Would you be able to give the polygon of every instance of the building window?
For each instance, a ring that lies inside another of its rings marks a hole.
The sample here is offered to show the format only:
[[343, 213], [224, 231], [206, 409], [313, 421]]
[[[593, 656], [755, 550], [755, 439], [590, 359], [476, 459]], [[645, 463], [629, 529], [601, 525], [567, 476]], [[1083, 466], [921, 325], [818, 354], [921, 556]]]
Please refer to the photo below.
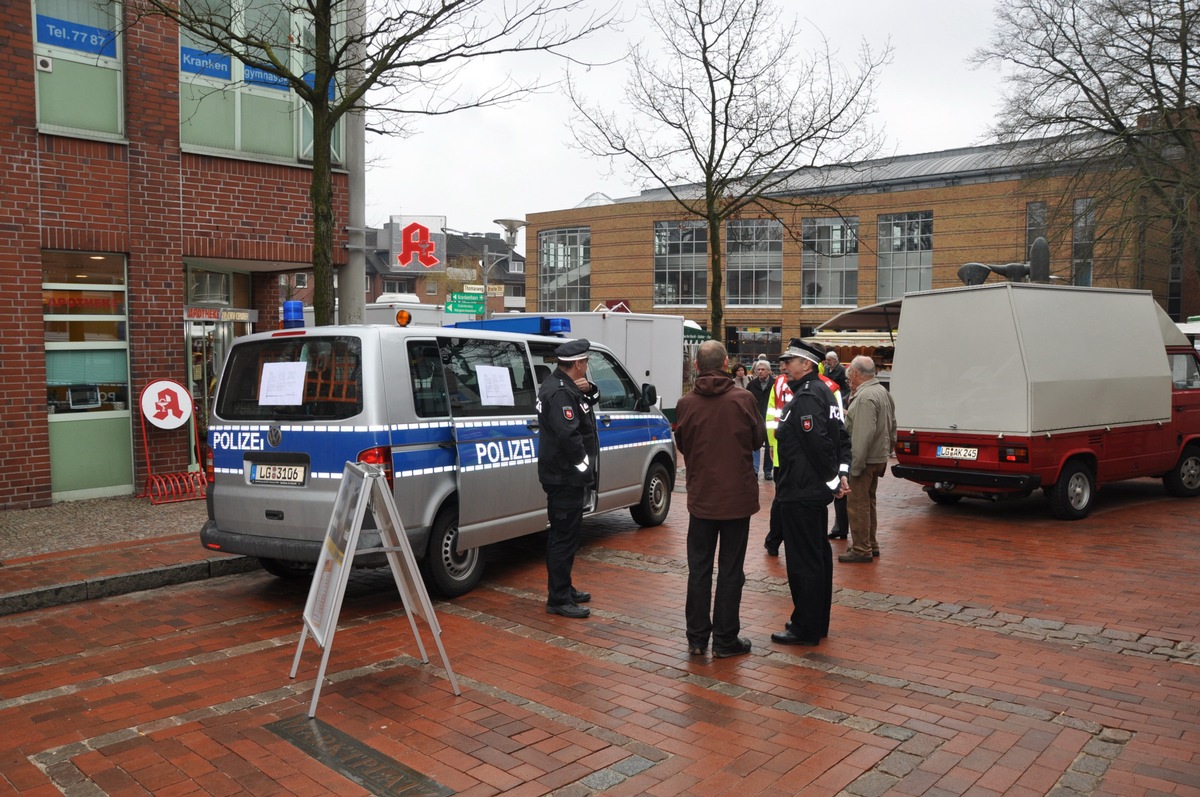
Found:
[[505, 287], [505, 297], [525, 298], [526, 294], [526, 286], [523, 284], [507, 284]]
[[514, 253], [510, 253], [507, 263], [508, 271], [511, 274], [525, 274], [525, 261], [514, 256]]
[[1046, 202], [1042, 201], [1026, 203], [1026, 243], [1025, 256], [1028, 261], [1031, 256], [1031, 248], [1035, 240], [1040, 237], [1046, 239], [1048, 234], [1047, 229], [1048, 208]]
[[[312, 141], [312, 120], [310, 107], [296, 96], [285, 81], [269, 73], [245, 65], [229, 55], [213, 51], [211, 43], [183, 29], [180, 33], [180, 142], [195, 149], [209, 149], [269, 156], [284, 160], [311, 159]], [[275, 43], [274, 52], [293, 73], [311, 75], [311, 69], [300, 50], [286, 47], [296, 29], [307, 46], [312, 37], [311, 26], [302, 14], [287, 14], [276, 0], [204, 0], [211, 16], [226, 20], [236, 33]], [[332, 144], [333, 161], [341, 163], [342, 150], [340, 124]]]
[[877, 302], [903, 297], [906, 292], [931, 289], [933, 265], [933, 211], [921, 211], [907, 213], [883, 215], [878, 217], [877, 294]]
[[124, 133], [122, 42], [120, 34], [121, 7], [119, 3], [93, 0], [34, 0], [33, 8], [36, 25], [36, 36], [34, 50], [38, 125], [41, 130], [85, 133], [120, 139]]
[[726, 222], [726, 306], [782, 306], [782, 249], [783, 229], [781, 223], [773, 219], [739, 219]]
[[426, 279], [425, 283], [426, 295], [433, 296], [438, 294], [439, 290], [437, 281], [433, 279]]
[[585, 312], [590, 310], [590, 227], [573, 227], [541, 231], [538, 236], [539, 258], [538, 291], [538, 312]]
[[307, 272], [299, 272], [294, 275], [294, 286], [299, 289], [307, 288], [309, 284], [309, 276]]
[[1078, 286], [1091, 286], [1093, 278], [1093, 261], [1095, 238], [1095, 200], [1090, 198], [1074, 200], [1073, 209], [1072, 246], [1072, 284]]
[[857, 305], [858, 235], [858, 217], [821, 219], [807, 218], [802, 220], [802, 243], [803, 305], [852, 306]]
[[654, 223], [654, 306], [690, 306], [703, 307], [707, 305], [707, 281], [709, 265], [708, 254], [707, 225], [705, 221], [659, 221]]
[[1178, 322], [1182, 319], [1182, 294], [1184, 238], [1184, 225], [1178, 213], [1173, 219], [1170, 233], [1168, 250], [1169, 256], [1167, 290], [1167, 312], [1170, 318]]

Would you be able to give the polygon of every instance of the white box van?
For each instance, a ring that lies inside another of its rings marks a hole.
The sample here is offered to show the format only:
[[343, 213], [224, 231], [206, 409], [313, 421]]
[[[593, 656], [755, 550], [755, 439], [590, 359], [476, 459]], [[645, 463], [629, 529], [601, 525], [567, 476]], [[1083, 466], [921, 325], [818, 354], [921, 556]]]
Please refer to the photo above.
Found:
[[[212, 550], [258, 557], [267, 571], [280, 576], [308, 576], [317, 560], [345, 462], [360, 461], [384, 467], [405, 527], [432, 587], [449, 598], [470, 591], [481, 579], [483, 545], [543, 530], [547, 527], [546, 500], [537, 476], [538, 428], [536, 402], [538, 384], [557, 366], [553, 352], [566, 338], [435, 327], [391, 327], [362, 325], [287, 329], [242, 337], [233, 344], [221, 374], [209, 422], [209, 518], [201, 532], [202, 544]], [[596, 412], [600, 449], [598, 512], [627, 508], [640, 526], [660, 525], [668, 514], [675, 477], [676, 454], [668, 422], [657, 407], [654, 385], [638, 385], [610, 350], [593, 343], [588, 374], [602, 394]], [[379, 547], [379, 534], [364, 528], [359, 550]], [[367, 557], [360, 564], [383, 564], [383, 556]]]

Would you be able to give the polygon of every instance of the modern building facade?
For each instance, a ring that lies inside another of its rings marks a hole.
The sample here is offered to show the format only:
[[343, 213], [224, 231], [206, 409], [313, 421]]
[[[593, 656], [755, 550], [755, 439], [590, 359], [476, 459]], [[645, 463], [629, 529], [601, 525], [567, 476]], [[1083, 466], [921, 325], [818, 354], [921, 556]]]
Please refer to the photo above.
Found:
[[[210, 55], [158, 17], [135, 21], [122, 3], [91, 0], [20, 0], [0, 6], [0, 62], [9, 76], [7, 97], [0, 110], [0, 223], [6, 242], [0, 253], [0, 283], [4, 305], [0, 333], [7, 345], [0, 411], [7, 442], [0, 454], [0, 508], [25, 508], [58, 500], [140, 493], [149, 474], [186, 472], [199, 466], [194, 426], [168, 431], [145, 424], [137, 407], [142, 389], [155, 380], [175, 380], [193, 396], [201, 434], [213, 380], [228, 341], [238, 334], [277, 327], [284, 294], [279, 275], [311, 265], [311, 221], [304, 107], [287, 88], [228, 59]], [[335, 175], [335, 226], [344, 230], [348, 207], [346, 174]], [[335, 257], [346, 263], [345, 246], [337, 245]]]
[[[1175, 320], [1200, 312], [1200, 289], [1193, 263], [1183, 263], [1183, 246], [1151, 231], [1123, 247], [1101, 239], [1096, 201], [1088, 195], [1072, 196], [1068, 179], [1035, 177], [1021, 147], [995, 145], [897, 157], [845, 166], [797, 171], [769, 207], [773, 213], [748, 211], [724, 224], [724, 329], [715, 331], [735, 357], [775, 356], [789, 337], [806, 335], [839, 312], [902, 296], [906, 292], [959, 285], [958, 268], [969, 261], [1000, 265], [1028, 260], [1029, 245], [1039, 236], [1049, 240], [1053, 278], [1073, 284], [1150, 289]], [[599, 202], [595, 194], [577, 208], [528, 214], [528, 290], [530, 307], [544, 312], [585, 311], [620, 299], [634, 311], [680, 314], [708, 328], [709, 242], [705, 223], [687, 215], [663, 188], [627, 198]]]

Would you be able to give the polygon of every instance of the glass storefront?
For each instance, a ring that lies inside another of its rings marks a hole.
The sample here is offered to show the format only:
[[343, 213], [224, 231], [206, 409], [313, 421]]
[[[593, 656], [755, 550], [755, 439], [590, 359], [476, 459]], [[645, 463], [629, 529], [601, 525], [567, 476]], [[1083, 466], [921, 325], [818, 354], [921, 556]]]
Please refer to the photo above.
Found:
[[55, 501], [128, 494], [134, 491], [133, 460], [127, 335], [126, 264], [122, 254], [44, 251], [43, 256], [43, 315], [52, 494]]
[[[189, 359], [187, 366], [187, 386], [195, 403], [194, 423], [200, 426], [191, 433], [199, 432], [201, 441], [206, 439], [208, 418], [218, 375], [234, 338], [252, 332], [252, 324], [257, 320], [257, 311], [249, 309], [251, 297], [250, 274], [189, 266], [184, 317], [185, 344]], [[199, 468], [198, 452], [192, 451], [192, 465]]]

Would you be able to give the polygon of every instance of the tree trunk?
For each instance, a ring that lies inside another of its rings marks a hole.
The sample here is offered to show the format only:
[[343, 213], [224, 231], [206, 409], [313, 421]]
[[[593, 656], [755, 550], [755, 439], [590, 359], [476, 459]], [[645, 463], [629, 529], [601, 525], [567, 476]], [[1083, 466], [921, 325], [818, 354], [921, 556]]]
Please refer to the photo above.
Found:
[[710, 262], [710, 336], [714, 339], [724, 342], [723, 321], [723, 267], [721, 225], [723, 220], [719, 214], [709, 214], [707, 219], [709, 238]]

